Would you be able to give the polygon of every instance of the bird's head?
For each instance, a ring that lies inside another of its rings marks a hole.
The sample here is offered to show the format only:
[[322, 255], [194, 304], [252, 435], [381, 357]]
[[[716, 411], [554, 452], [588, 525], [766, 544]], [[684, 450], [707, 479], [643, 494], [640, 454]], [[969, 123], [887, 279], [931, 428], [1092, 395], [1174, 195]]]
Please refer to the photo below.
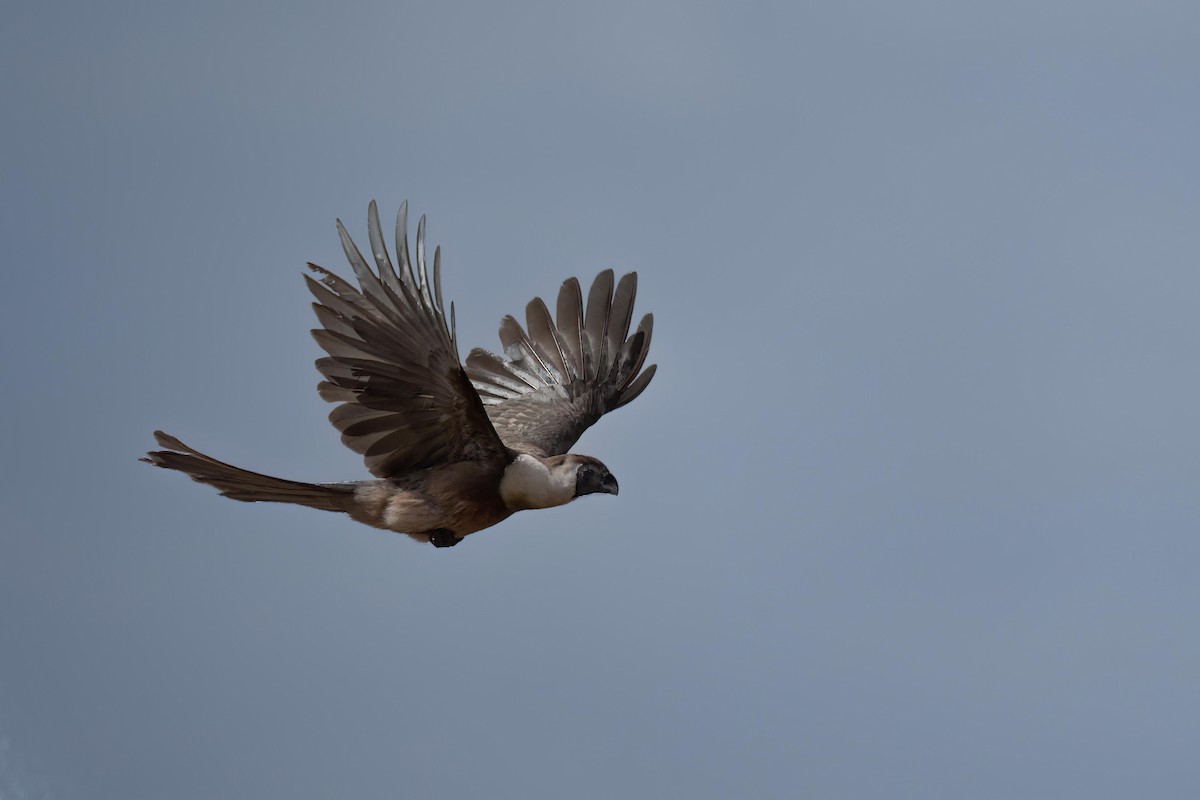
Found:
[[605, 465], [597, 459], [587, 456], [580, 456], [575, 456], [577, 463], [575, 471], [575, 486], [574, 497], [579, 497], [587, 494], [602, 493], [617, 495], [619, 489], [617, 481]]

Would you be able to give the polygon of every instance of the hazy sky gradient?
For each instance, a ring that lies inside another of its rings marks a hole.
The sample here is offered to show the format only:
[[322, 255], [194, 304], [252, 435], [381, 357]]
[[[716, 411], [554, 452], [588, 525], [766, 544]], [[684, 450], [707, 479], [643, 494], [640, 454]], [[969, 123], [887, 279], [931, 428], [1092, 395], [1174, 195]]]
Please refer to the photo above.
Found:
[[[1, 29], [0, 235], [7, 265], [0, 320], [6, 399], [0, 451], [0, 799], [37, 798], [1026, 798], [1200, 797], [1200, 321], [1200, 7], [1193, 3], [929, 2], [902, 3], [286, 4], [41, 3], [6, 9]], [[499, 317], [605, 267], [640, 272], [639, 312], [654, 311], [656, 379], [643, 396], [587, 433], [577, 449], [605, 460], [623, 493], [518, 516], [445, 552], [308, 509], [239, 503], [136, 461], [158, 426], [225, 461], [303, 481], [364, 478], [361, 459], [341, 446], [315, 390], [313, 318], [300, 272], [309, 259], [347, 274], [332, 221], [339, 216], [362, 243], [371, 198], [388, 217], [406, 197], [443, 249], [446, 293], [458, 310], [460, 345], [495, 347]]]

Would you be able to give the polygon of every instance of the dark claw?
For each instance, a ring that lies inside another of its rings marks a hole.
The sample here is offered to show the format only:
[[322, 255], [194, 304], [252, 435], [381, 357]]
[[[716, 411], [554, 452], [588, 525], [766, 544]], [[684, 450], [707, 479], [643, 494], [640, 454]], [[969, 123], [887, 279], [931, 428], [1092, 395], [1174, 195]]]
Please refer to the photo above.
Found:
[[463, 541], [451, 531], [447, 529], [436, 529], [425, 533], [430, 537], [430, 543], [439, 548], [448, 547], [452, 547]]

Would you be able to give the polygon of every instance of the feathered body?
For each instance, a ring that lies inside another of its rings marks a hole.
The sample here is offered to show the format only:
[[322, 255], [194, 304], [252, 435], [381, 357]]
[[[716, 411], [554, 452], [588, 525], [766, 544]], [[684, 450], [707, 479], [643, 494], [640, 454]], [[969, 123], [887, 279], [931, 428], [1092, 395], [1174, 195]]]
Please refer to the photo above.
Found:
[[447, 317], [441, 297], [440, 250], [435, 251], [432, 284], [426, 271], [423, 217], [418, 225], [415, 269], [409, 255], [405, 203], [398, 214], [396, 232], [397, 271], [384, 243], [374, 202], [367, 213], [373, 271], [338, 220], [339, 238], [360, 286], [356, 288], [321, 266], [309, 265], [318, 278], [306, 276], [321, 325], [312, 335], [329, 355], [316, 362], [325, 379], [317, 387], [322, 398], [339, 404], [329, 416], [347, 446], [361, 454], [376, 480], [327, 484], [302, 483], [261, 475], [220, 462], [159, 431], [154, 434], [163, 451], [150, 452], [144, 460], [157, 466], [178, 470], [236, 500], [292, 503], [344, 513], [363, 523], [447, 547], [522, 510], [560, 505], [588, 493], [617, 493], [617, 482], [598, 459], [567, 452], [588, 426], [641, 393], [654, 375], [654, 365], [643, 371], [653, 320], [649, 314], [629, 336], [637, 274], [624, 275], [615, 287], [612, 270], [601, 272], [589, 290], [586, 307], [576, 278], [565, 280], [558, 296], [556, 321], [539, 297], [526, 306], [527, 331], [510, 315], [499, 328], [504, 358], [477, 348], [469, 354], [465, 370], [458, 357], [453, 304]]

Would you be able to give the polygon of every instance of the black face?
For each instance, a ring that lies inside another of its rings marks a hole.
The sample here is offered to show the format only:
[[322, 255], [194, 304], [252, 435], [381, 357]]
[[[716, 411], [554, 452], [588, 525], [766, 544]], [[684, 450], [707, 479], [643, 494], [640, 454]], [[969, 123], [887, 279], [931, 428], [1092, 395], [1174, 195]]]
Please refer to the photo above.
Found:
[[578, 467], [575, 492], [576, 497], [582, 496], [586, 494], [599, 493], [618, 494], [618, 484], [616, 480], [606, 468], [599, 464], [585, 463]]

